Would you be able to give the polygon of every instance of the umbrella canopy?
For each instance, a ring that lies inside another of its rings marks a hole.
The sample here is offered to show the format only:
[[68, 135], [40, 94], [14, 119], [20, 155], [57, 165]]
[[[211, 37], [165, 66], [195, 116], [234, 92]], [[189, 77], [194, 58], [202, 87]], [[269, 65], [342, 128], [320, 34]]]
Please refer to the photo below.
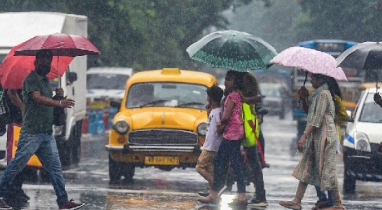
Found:
[[363, 42], [365, 43], [360, 43], [348, 49], [341, 54], [336, 60], [339, 67], [359, 69], [369, 70], [374, 69], [382, 69], [382, 43], [378, 42]]
[[334, 57], [326, 53], [311, 49], [302, 47], [290, 47], [281, 52], [270, 61], [270, 63], [282, 65], [288, 67], [292, 67], [300, 69], [316, 74], [321, 74], [332, 77], [338, 80], [347, 80], [344, 72], [342, 68], [337, 67], [337, 63]]
[[265, 69], [268, 68], [269, 61], [277, 54], [276, 50], [269, 44], [263, 40], [248, 33], [231, 30], [221, 31], [214, 32], [206, 36], [189, 46], [186, 50], [191, 58], [204, 63], [214, 68], [220, 68], [245, 72], [249, 70]]
[[53, 55], [60, 56], [73, 56], [71, 57], [86, 55], [99, 55], [100, 53], [98, 49], [86, 38], [80, 35], [74, 35], [58, 33], [53, 34], [40, 36], [36, 36], [30, 39], [25, 42], [16, 50], [14, 55], [21, 55], [34, 56], [38, 50], [45, 49], [51, 50], [53, 53]]
[[[12, 48], [0, 66], [0, 80], [1, 84], [4, 89], [21, 89], [24, 78], [35, 68], [34, 63], [35, 57], [29, 56], [13, 56], [14, 52], [24, 43], [22, 43]], [[61, 55], [59, 65], [57, 61], [58, 57], [54, 55], [51, 69], [47, 76], [49, 79], [53, 79], [63, 75], [71, 61], [73, 60], [73, 57], [62, 56]], [[60, 71], [60, 75], [58, 75], [58, 64]]]

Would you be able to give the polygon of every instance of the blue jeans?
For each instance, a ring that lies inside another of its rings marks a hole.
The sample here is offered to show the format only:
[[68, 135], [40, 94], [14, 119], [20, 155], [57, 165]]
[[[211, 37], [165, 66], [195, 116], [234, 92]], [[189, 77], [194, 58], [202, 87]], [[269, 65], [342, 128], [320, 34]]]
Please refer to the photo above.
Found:
[[237, 181], [238, 193], [245, 193], [245, 186], [243, 170], [243, 163], [242, 156], [240, 150], [242, 140], [227, 140], [223, 138], [217, 153], [214, 158], [214, 180], [212, 188], [215, 191], [220, 191], [224, 185], [226, 180], [229, 162], [231, 161], [231, 167], [232, 167]]
[[35, 134], [21, 133], [16, 152], [15, 156], [9, 163], [5, 170], [2, 178], [0, 182], [0, 197], [4, 197], [4, 196], [10, 188], [14, 179], [17, 174], [23, 170], [32, 155], [36, 154], [43, 166], [45, 170], [49, 175], [57, 197], [57, 204], [60, 205], [68, 201], [68, 197], [65, 188], [65, 183], [61, 169], [61, 165], [57, 148], [56, 142], [52, 134]]
[[327, 200], [328, 200], [328, 201], [330, 205], [334, 205], [335, 204], [334, 199], [332, 193], [332, 191], [328, 191], [328, 199], [327, 197], [324, 191], [323, 191], [317, 186], [315, 186], [315, 187], [317, 194], [318, 197], [320, 201]]

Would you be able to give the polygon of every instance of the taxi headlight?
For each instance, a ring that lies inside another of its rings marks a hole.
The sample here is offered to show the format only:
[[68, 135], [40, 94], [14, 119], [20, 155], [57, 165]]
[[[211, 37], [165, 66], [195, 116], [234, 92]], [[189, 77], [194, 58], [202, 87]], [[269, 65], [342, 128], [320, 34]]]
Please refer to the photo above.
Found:
[[116, 130], [116, 132], [122, 135], [126, 134], [127, 133], [129, 129], [129, 125], [126, 121], [122, 120], [120, 121], [118, 121], [114, 126], [114, 130]]
[[204, 136], [206, 135], [208, 126], [207, 123], [202, 123], [198, 125], [197, 130], [198, 134]]

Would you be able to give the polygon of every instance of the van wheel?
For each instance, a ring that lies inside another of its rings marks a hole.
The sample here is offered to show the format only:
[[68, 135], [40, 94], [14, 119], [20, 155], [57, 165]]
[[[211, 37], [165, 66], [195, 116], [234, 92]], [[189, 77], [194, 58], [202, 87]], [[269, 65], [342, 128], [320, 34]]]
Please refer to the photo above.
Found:
[[82, 125], [82, 121], [79, 121], [76, 125], [75, 127], [72, 135], [73, 135], [71, 146], [71, 163], [76, 165], [79, 164], [81, 156], [81, 139], [82, 133], [81, 129]]
[[122, 164], [119, 162], [117, 162], [112, 159], [110, 153], [109, 155], [109, 173], [110, 183], [114, 183], [119, 181], [121, 179], [122, 173]]
[[356, 184], [356, 178], [351, 175], [347, 173], [348, 169], [348, 164], [346, 159], [345, 158], [344, 165], [344, 174], [343, 189], [343, 193], [346, 194], [355, 194]]
[[69, 141], [65, 141], [64, 139], [57, 140], [56, 138], [56, 142], [59, 154], [60, 161], [62, 166], [62, 170], [68, 170], [71, 164], [71, 160], [70, 155], [71, 151], [70, 150], [70, 146]]

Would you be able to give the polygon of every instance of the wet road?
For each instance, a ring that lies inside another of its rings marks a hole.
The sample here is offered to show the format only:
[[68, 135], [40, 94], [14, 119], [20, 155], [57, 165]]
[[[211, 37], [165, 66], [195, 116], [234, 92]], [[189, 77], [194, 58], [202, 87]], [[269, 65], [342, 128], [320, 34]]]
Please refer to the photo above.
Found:
[[[133, 209], [137, 210], [150, 209], [172, 209], [181, 210], [198, 209], [197, 195], [197, 191], [205, 191], [208, 183], [192, 169], [183, 170], [178, 168], [168, 172], [153, 168], [137, 168], [133, 183], [126, 183], [122, 181], [117, 184], [109, 185], [108, 170], [108, 155], [104, 148], [107, 139], [100, 137], [84, 137], [81, 164], [75, 168], [63, 172], [67, 182], [66, 188], [71, 199], [81, 200], [87, 204], [83, 209], [93, 210], [102, 209], [114, 210], [123, 209]], [[268, 210], [286, 209], [278, 205], [278, 200], [292, 199], [299, 182], [290, 175], [297, 163], [297, 158], [290, 149], [291, 143], [295, 137], [296, 123], [288, 116], [286, 120], [280, 120], [276, 117], [267, 116], [263, 125], [263, 129], [266, 141], [266, 161], [272, 165], [269, 169], [264, 169], [264, 177], [269, 205]], [[357, 182], [356, 196], [344, 197], [344, 204], [347, 210], [372, 209], [382, 209], [382, 183]], [[48, 209], [58, 209], [55, 203], [55, 195], [51, 185], [40, 180], [36, 183], [28, 183], [24, 185], [24, 189], [31, 199], [23, 209], [43, 210]], [[310, 209], [317, 200], [314, 189], [311, 185], [307, 191], [302, 205], [303, 209]], [[214, 209], [231, 210], [226, 203], [235, 198], [235, 192], [223, 194], [223, 204], [220, 208], [204, 207], [199, 209]], [[337, 167], [337, 171], [341, 188], [343, 180], [343, 166], [339, 156]], [[252, 183], [247, 189], [249, 198], [255, 190]], [[247, 210], [256, 208], [246, 207]], [[235, 184], [232, 191], [236, 190]]]

